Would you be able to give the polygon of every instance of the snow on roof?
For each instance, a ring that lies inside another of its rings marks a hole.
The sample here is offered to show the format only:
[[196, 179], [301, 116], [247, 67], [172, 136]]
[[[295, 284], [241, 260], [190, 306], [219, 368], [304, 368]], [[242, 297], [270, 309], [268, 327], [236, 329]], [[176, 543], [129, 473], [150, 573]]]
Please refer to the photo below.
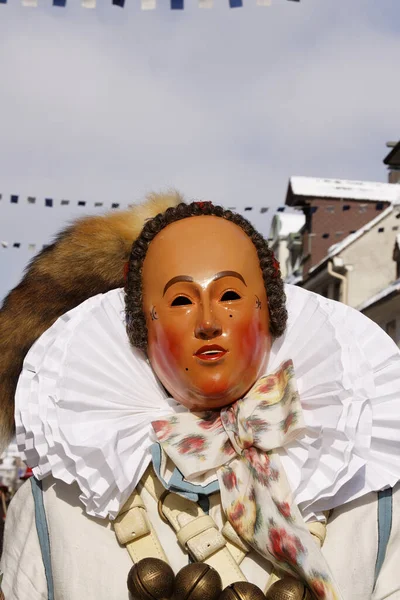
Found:
[[362, 227], [353, 233], [348, 236], [340, 242], [330, 247], [326, 256], [317, 264], [310, 269], [309, 272], [310, 273], [314, 272], [319, 267], [331, 258], [335, 256], [363, 235], [369, 231], [376, 225], [390, 214], [393, 210], [393, 206], [389, 206], [378, 215], [378, 216], [367, 223]]
[[389, 201], [391, 202], [400, 201], [400, 184], [394, 184], [375, 182], [345, 180], [341, 179], [329, 179], [305, 177], [290, 177], [290, 184], [293, 194], [299, 196], [308, 196], [332, 198], [341, 198], [354, 199], [368, 201]]
[[357, 307], [358, 310], [361, 311], [365, 310], [386, 297], [396, 292], [400, 291], [400, 278], [382, 290], [367, 300]]

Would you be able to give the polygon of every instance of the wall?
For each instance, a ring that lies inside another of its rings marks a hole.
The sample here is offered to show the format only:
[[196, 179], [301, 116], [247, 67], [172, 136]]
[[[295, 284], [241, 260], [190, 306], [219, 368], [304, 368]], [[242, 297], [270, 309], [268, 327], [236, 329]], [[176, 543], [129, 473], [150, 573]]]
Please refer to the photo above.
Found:
[[363, 311], [363, 313], [374, 321], [384, 329], [396, 343], [396, 344], [400, 346], [400, 295], [396, 294], [387, 300], [382, 301], [377, 305], [375, 305]]
[[305, 279], [310, 268], [318, 264], [327, 254], [330, 247], [346, 238], [351, 233], [357, 230], [380, 214], [390, 203], [352, 200], [308, 198], [311, 208], [311, 232], [304, 235], [303, 244], [303, 256], [311, 255], [304, 263], [303, 272]]
[[400, 230], [400, 212], [394, 211], [341, 252], [339, 256], [343, 259], [345, 264], [351, 266], [351, 271], [348, 272], [348, 304], [355, 308], [385, 288], [396, 279], [396, 264], [393, 258], [393, 253], [396, 237]]

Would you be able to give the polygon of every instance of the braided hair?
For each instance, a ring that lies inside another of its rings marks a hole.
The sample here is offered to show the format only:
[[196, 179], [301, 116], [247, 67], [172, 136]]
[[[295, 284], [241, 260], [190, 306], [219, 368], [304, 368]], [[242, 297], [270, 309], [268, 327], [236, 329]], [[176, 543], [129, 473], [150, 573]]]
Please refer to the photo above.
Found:
[[147, 329], [143, 306], [142, 273], [143, 264], [150, 244], [157, 234], [170, 224], [186, 218], [205, 215], [218, 217], [228, 220], [240, 227], [250, 238], [256, 249], [267, 295], [270, 317], [270, 331], [272, 336], [276, 338], [284, 333], [287, 321], [287, 311], [285, 305], [286, 298], [278, 262], [264, 237], [257, 232], [250, 222], [238, 214], [219, 206], [215, 206], [210, 202], [193, 202], [189, 204], [181, 203], [169, 209], [146, 222], [140, 234], [133, 244], [127, 271], [125, 290], [125, 300], [127, 332], [131, 345], [146, 352], [147, 346]]

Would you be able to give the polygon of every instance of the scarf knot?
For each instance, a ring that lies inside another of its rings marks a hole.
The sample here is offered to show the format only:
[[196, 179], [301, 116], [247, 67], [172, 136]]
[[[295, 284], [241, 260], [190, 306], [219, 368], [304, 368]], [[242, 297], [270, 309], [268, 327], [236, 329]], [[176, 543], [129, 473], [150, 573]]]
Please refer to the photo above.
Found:
[[215, 468], [219, 481], [222, 506], [227, 518], [240, 536], [258, 552], [280, 569], [299, 576], [311, 589], [324, 591], [317, 596], [322, 600], [337, 600], [338, 596], [322, 554], [312, 539], [296, 504], [292, 502], [292, 493], [278, 454], [275, 450], [283, 447], [301, 435], [305, 428], [300, 401], [295, 381], [292, 360], [282, 364], [279, 370], [258, 380], [244, 398], [221, 410], [202, 413], [182, 413], [152, 424], [161, 447], [188, 481]]

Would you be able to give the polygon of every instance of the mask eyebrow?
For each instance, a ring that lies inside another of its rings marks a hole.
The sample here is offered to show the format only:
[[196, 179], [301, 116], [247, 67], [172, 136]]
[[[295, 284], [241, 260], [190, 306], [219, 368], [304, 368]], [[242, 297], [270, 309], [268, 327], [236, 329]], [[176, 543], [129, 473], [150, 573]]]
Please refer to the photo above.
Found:
[[218, 273], [212, 278], [212, 282], [222, 278], [227, 277], [234, 277], [238, 278], [247, 288], [247, 285], [242, 275], [235, 271], [222, 271]]
[[184, 275], [180, 275], [174, 277], [168, 281], [164, 288], [163, 292], [163, 296], [164, 296], [169, 287], [178, 282], [194, 282], [193, 277]]

